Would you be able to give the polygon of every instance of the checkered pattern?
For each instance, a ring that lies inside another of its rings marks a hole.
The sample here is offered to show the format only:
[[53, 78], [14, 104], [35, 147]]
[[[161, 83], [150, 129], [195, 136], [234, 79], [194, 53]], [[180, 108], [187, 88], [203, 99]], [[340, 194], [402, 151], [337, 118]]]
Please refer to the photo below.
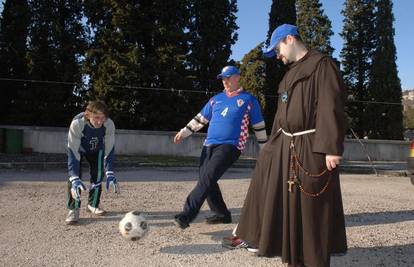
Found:
[[249, 119], [249, 113], [252, 107], [252, 105], [250, 102], [247, 107], [246, 111], [243, 117], [241, 124], [241, 130], [239, 140], [237, 147], [240, 151], [243, 151], [245, 149], [245, 145], [247, 141], [249, 135], [248, 131]]

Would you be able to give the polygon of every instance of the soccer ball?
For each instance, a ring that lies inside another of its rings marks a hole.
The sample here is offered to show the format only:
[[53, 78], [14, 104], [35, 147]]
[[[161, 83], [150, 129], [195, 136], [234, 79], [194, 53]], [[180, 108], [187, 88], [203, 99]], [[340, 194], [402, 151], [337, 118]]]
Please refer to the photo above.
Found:
[[119, 229], [122, 236], [128, 240], [136, 241], [142, 238], [148, 233], [149, 227], [147, 222], [144, 216], [138, 211], [131, 211], [126, 214], [120, 222], [119, 225]]

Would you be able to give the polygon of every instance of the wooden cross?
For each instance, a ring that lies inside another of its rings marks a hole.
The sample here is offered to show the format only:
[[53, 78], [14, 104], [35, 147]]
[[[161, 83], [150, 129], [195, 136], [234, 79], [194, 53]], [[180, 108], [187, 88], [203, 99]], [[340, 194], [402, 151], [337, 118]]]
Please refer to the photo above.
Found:
[[296, 183], [292, 180], [288, 180], [287, 184], [288, 182], [288, 191], [291, 192], [292, 192], [292, 185], [293, 185]]

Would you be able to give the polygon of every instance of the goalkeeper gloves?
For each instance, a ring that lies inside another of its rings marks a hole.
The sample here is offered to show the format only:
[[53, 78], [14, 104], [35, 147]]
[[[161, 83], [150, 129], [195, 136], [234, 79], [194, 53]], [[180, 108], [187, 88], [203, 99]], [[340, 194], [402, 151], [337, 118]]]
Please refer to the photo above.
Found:
[[119, 186], [117, 180], [114, 175], [114, 172], [111, 171], [107, 171], [106, 174], [106, 191], [107, 193], [110, 189], [111, 186], [112, 188], [114, 193], [119, 193]]
[[74, 199], [78, 201], [80, 200], [80, 193], [81, 191], [85, 191], [86, 189], [85, 185], [82, 182], [79, 178], [80, 177], [71, 177], [70, 180], [72, 185], [71, 186], [71, 194]]

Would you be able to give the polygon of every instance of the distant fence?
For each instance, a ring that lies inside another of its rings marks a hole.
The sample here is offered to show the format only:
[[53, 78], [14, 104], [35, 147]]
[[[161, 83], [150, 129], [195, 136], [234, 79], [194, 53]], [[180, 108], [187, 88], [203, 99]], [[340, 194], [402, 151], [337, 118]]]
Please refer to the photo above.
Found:
[[[179, 145], [173, 144], [172, 140], [176, 132], [154, 131], [128, 130], [116, 129], [116, 153], [120, 155], [157, 155], [180, 156], [199, 156], [201, 151], [205, 135], [197, 133], [187, 138]], [[367, 152], [371, 159], [377, 161], [405, 161], [409, 151], [409, 141], [379, 140], [361, 140], [363, 147], [356, 139], [345, 139], [345, 151], [343, 156], [345, 160], [367, 161]], [[67, 139], [68, 128], [58, 127], [14, 126], [0, 125], [0, 128], [19, 129], [23, 129], [23, 150], [44, 153], [66, 153]], [[255, 157], [258, 151], [258, 147], [254, 139], [250, 138], [243, 153], [243, 157]]]

